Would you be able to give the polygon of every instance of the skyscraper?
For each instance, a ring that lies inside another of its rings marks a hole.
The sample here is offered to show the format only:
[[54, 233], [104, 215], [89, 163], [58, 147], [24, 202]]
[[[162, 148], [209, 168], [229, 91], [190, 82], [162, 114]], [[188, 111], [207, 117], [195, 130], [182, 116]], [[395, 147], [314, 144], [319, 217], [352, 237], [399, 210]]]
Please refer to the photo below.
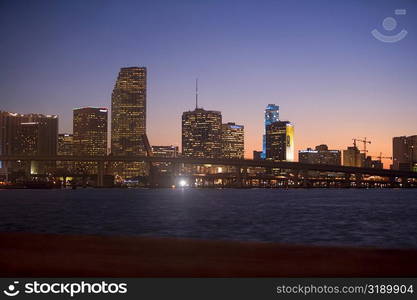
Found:
[[100, 108], [87, 107], [83, 108], [78, 108], [73, 110], [73, 147], [74, 155], [87, 156], [102, 156], [107, 154], [107, 132], [108, 110], [105, 108]]
[[[73, 110], [73, 155], [78, 156], [103, 156], [107, 154], [107, 133], [108, 111], [106, 108], [100, 108], [86, 107], [84, 108], [78, 108]], [[76, 162], [74, 166], [77, 173], [88, 174], [97, 174], [97, 164], [93, 162]]]
[[[19, 154], [22, 155], [29, 155], [52, 156], [57, 154], [58, 119], [57, 115], [27, 114], [22, 114], [0, 111], [0, 154], [7, 155]], [[45, 173], [47, 167], [54, 167], [54, 162], [33, 162], [30, 166], [31, 173], [36, 174]], [[20, 164], [11, 162], [6, 167], [13, 169], [20, 168]], [[21, 164], [22, 168], [29, 168], [29, 165]]]
[[279, 106], [278, 106], [274, 104], [268, 104], [268, 105], [265, 110], [264, 123], [263, 145], [263, 149], [262, 153], [261, 158], [265, 159], [266, 157], [266, 127], [271, 124], [279, 121]]
[[409, 171], [410, 169], [417, 171], [417, 134], [412, 136], [406, 137], [407, 136], [395, 137], [393, 139], [393, 169], [398, 170], [402, 170]]
[[218, 111], [208, 111], [201, 108], [197, 108], [193, 111], [184, 112], [182, 116], [182, 152], [183, 156], [189, 157], [218, 158], [222, 156], [221, 145], [221, 138], [222, 114]]
[[227, 158], [231, 158], [244, 159], [244, 125], [237, 125], [234, 123], [228, 122], [230, 123], [222, 124], [222, 157]]
[[112, 95], [111, 131], [111, 151], [113, 155], [145, 155], [145, 150], [141, 135], [146, 134], [146, 77], [147, 71], [145, 67], [130, 67], [128, 68], [121, 68]]
[[276, 160], [283, 161], [294, 161], [294, 126], [288, 121], [277, 121], [279, 122], [274, 122], [266, 126], [266, 159]]
[[40, 151], [41, 141], [40, 130], [40, 126], [39, 122], [25, 122], [21, 123], [18, 129], [16, 138], [15, 142], [15, 154], [32, 155], [39, 155]]
[[[46, 156], [49, 155], [56, 155], [57, 153], [58, 124], [58, 117], [55, 115], [30, 114], [24, 116], [27, 121], [20, 123], [37, 123], [36, 127], [38, 128], [37, 132], [39, 134], [37, 154]], [[16, 142], [19, 143], [19, 141]]]
[[[144, 67], [129, 67], [127, 68], [121, 68], [112, 93], [111, 134], [111, 151], [112, 155], [123, 156], [146, 155], [145, 142], [142, 137], [146, 134], [146, 106], [147, 84], [147, 69]], [[141, 174], [145, 173], [145, 167], [143, 163], [132, 163], [118, 164], [115, 169], [115, 174], [125, 178], [135, 177]]]
[[[39, 155], [43, 152], [41, 151], [42, 141], [42, 137], [40, 132], [42, 125], [38, 122], [22, 122], [18, 128], [16, 137], [15, 142], [14, 152], [17, 154], [29, 156]], [[46, 169], [45, 168], [46, 166], [44, 162], [34, 161], [30, 161], [30, 167], [28, 162], [24, 162], [18, 163], [22, 166], [27, 165], [30, 169], [30, 174], [34, 175], [37, 174], [45, 174]]]

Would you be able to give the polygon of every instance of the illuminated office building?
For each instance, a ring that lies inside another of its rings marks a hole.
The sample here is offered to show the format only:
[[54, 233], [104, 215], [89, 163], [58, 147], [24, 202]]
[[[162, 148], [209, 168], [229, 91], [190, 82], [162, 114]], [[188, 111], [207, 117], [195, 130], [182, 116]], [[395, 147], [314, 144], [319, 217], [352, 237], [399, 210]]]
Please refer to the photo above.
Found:
[[[73, 155], [74, 142], [73, 141], [73, 134], [62, 133], [64, 134], [58, 134], [58, 147], [57, 154], [60, 155], [65, 156], [69, 156]], [[69, 161], [58, 161], [57, 164], [57, 168], [62, 169], [69, 171], [73, 169], [74, 163], [75, 162]]]
[[[111, 132], [111, 154], [115, 156], [136, 156], [146, 155], [145, 141], [143, 141], [143, 137], [146, 133], [146, 117], [147, 71], [145, 67], [129, 67], [127, 68], [121, 68], [112, 93]], [[130, 178], [146, 173], [144, 163], [132, 163], [118, 164], [114, 173], [124, 178]]]
[[193, 111], [184, 112], [182, 116], [182, 155], [186, 157], [216, 158], [220, 158], [222, 154], [221, 148], [222, 144], [221, 140], [222, 136], [221, 132], [222, 126], [222, 114], [218, 111], [208, 111], [201, 108], [197, 108]]
[[107, 154], [107, 130], [108, 110], [105, 108], [100, 108], [87, 107], [83, 108], [78, 108], [73, 110], [73, 151], [74, 155], [85, 156], [103, 156]]
[[[38, 155], [42, 152], [40, 151], [41, 141], [40, 130], [41, 125], [37, 122], [21, 122], [17, 132], [15, 148], [15, 153], [20, 155], [31, 156]], [[30, 161], [30, 174], [34, 175], [37, 174], [45, 173], [44, 163], [37, 161]], [[27, 164], [29, 168], [29, 162], [21, 162], [20, 165], [22, 166]]]
[[244, 125], [237, 125], [234, 123], [228, 122], [230, 123], [222, 124], [222, 139], [221, 137], [222, 145], [222, 158], [240, 159], [244, 158]]
[[264, 115], [264, 125], [263, 144], [263, 149], [261, 157], [263, 159], [267, 158], [266, 157], [266, 127], [271, 124], [279, 121], [279, 106], [278, 106], [274, 104], [268, 104], [268, 105], [265, 110]]
[[69, 156], [73, 155], [73, 149], [74, 143], [73, 138], [73, 134], [69, 134], [65, 133], [63, 134], [59, 134], [58, 137], [58, 152], [57, 150], [58, 155]]
[[[28, 155], [53, 156], [57, 154], [58, 118], [56, 115], [29, 114], [22, 114], [0, 111], [0, 154], [5, 155]], [[52, 168], [55, 164], [54, 162], [48, 162], [33, 162], [30, 164], [10, 162], [8, 163], [0, 163], [0, 168], [6, 167], [12, 170], [23, 169], [30, 170], [32, 174], [42, 174], [46, 172], [48, 168]]]
[[266, 126], [266, 159], [282, 161], [294, 161], [294, 126], [288, 121], [277, 121], [279, 122], [274, 122]]
[[40, 138], [39, 129], [40, 131], [40, 126], [38, 122], [21, 122], [17, 132], [16, 141], [16, 149], [15, 153], [23, 155], [35, 155], [39, 154]]
[[410, 170], [417, 171], [417, 135], [412, 135], [414, 136], [409, 136], [393, 137], [393, 170], [401, 170], [408, 171]]
[[[86, 108], [78, 108], [73, 110], [73, 156], [103, 156], [107, 154], [107, 130], [108, 110], [104, 108], [84, 107]], [[76, 162], [74, 166], [77, 173], [84, 174], [97, 174], [97, 164], [94, 162]]]
[[26, 123], [28, 124], [33, 123], [37, 123], [37, 132], [39, 136], [38, 141], [38, 145], [37, 154], [42, 156], [55, 155], [57, 154], [57, 149], [58, 127], [58, 117], [55, 115], [29, 114], [25, 115], [26, 121], [22, 122], [22, 124]]
[[360, 152], [360, 150], [356, 147], [349, 147], [345, 150], [343, 150], [343, 166], [360, 167], [364, 167], [365, 163], [365, 154]]
[[341, 150], [329, 150], [327, 145], [320, 145], [316, 146], [314, 150], [310, 148], [306, 150], [299, 150], [299, 162], [302, 163], [314, 164], [335, 165], [341, 165]]

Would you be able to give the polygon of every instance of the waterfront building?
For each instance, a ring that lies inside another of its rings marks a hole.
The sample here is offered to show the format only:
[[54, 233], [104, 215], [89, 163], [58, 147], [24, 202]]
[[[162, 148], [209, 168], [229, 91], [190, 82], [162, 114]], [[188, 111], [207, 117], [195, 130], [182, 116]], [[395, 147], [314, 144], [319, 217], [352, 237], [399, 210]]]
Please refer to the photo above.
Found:
[[[56, 115], [31, 114], [22, 114], [0, 111], [0, 154], [5, 155], [30, 155], [53, 156], [57, 154], [58, 118]], [[33, 162], [29, 163], [19, 162], [0, 163], [0, 168], [8, 168], [12, 171], [25, 170], [26, 173], [30, 172], [33, 175], [46, 173], [48, 169], [54, 168], [55, 162]]]
[[264, 125], [263, 144], [263, 148], [261, 158], [264, 159], [266, 158], [266, 127], [271, 124], [279, 121], [279, 106], [278, 106], [274, 104], [268, 104], [268, 105], [265, 110], [264, 115]]
[[222, 125], [222, 139], [221, 137], [222, 145], [222, 158], [240, 159], [244, 158], [244, 125], [237, 125], [234, 123], [230, 122]]
[[[144, 137], [146, 134], [146, 116], [147, 94], [147, 69], [144, 67], [128, 67], [126, 68], [121, 68], [112, 93], [111, 114], [111, 154], [117, 156], [142, 156], [147, 154], [145, 144]], [[115, 175], [124, 178], [130, 178], [145, 174], [147, 171], [144, 163], [138, 162], [130, 163], [117, 164], [114, 169]]]
[[40, 126], [39, 122], [22, 122], [18, 128], [15, 143], [16, 149], [15, 154], [28, 155], [38, 155], [40, 152], [40, 139], [41, 141], [40, 132]]
[[394, 137], [393, 140], [393, 170], [401, 170], [408, 171], [410, 170], [417, 171], [417, 134], [412, 136], [408, 136]]
[[[38, 134], [38, 146], [36, 152], [36, 154], [45, 156], [57, 154], [57, 148], [58, 126], [58, 119], [57, 115], [30, 114], [25, 115], [26, 121], [22, 122], [20, 128], [22, 131], [22, 127], [26, 125], [25, 124], [30, 126], [30, 124], [35, 123], [38, 130], [28, 129], [29, 133], [31, 131], [34, 133]], [[16, 140], [16, 146], [19, 147], [20, 140]]]
[[[73, 110], [73, 155], [78, 156], [105, 156], [107, 153], [107, 132], [108, 110], [105, 108], [84, 107], [86, 108], [78, 108]], [[77, 173], [84, 174], [97, 174], [97, 164], [93, 162], [76, 162], [75, 167]]]
[[73, 155], [73, 149], [74, 143], [73, 138], [73, 134], [63, 133], [58, 135], [58, 149], [57, 151], [58, 155], [69, 156]]
[[274, 122], [266, 126], [266, 159], [276, 160], [283, 161], [294, 161], [294, 127], [292, 123], [288, 121], [277, 121], [279, 122]]
[[218, 111], [209, 111], [201, 108], [197, 108], [193, 111], [187, 111], [182, 114], [182, 155], [186, 157], [216, 158], [220, 158], [222, 154], [221, 148], [222, 144], [222, 136], [221, 132], [222, 128], [222, 114]]
[[107, 133], [108, 111], [106, 108], [84, 107], [86, 108], [78, 108], [73, 110], [73, 151], [74, 155], [85, 156], [103, 156], [107, 154]]
[[365, 154], [360, 152], [360, 151], [357, 147], [353, 146], [354, 147], [349, 147], [345, 150], [343, 150], [343, 166], [360, 167], [364, 167], [365, 161]]
[[[58, 144], [57, 153], [58, 155], [67, 156], [72, 156], [73, 154], [74, 143], [73, 140], [73, 134], [63, 133], [58, 135]], [[57, 164], [57, 168], [68, 172], [73, 170], [74, 162], [70, 161], [58, 161]]]
[[315, 149], [309, 148], [305, 150], [300, 150], [298, 154], [299, 154], [299, 162], [302, 163], [314, 164], [337, 165], [341, 165], [341, 150], [329, 150], [327, 145], [322, 144], [315, 147]]

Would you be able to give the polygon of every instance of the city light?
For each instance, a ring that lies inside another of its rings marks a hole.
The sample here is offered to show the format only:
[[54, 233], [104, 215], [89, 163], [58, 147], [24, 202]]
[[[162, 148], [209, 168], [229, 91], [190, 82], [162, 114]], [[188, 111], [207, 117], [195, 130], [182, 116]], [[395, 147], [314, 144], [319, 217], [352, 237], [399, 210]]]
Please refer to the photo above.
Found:
[[180, 188], [181, 187], [185, 187], [187, 184], [186, 180], [183, 179], [179, 181]]

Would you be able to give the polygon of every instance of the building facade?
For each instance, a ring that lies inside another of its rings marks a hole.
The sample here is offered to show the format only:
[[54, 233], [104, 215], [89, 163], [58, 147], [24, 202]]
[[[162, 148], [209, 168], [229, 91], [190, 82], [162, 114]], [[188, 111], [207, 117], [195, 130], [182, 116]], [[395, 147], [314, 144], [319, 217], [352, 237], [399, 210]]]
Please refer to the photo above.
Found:
[[15, 143], [15, 153], [22, 155], [36, 155], [40, 154], [40, 144], [41, 140], [40, 131], [40, 126], [39, 122], [22, 122], [18, 128]]
[[184, 112], [182, 116], [182, 155], [186, 157], [216, 158], [220, 158], [222, 154], [221, 148], [222, 144], [222, 136], [221, 132], [222, 128], [222, 114], [218, 111], [208, 111], [201, 108], [197, 108], [193, 111]]
[[417, 171], [417, 134], [412, 136], [408, 136], [394, 137], [393, 140], [393, 170], [401, 170], [408, 171], [410, 170]]
[[354, 146], [355, 147], [349, 147], [345, 150], [343, 150], [343, 166], [358, 167], [364, 167], [365, 163], [365, 154], [360, 152], [358, 148]]
[[[145, 142], [142, 137], [146, 134], [146, 118], [147, 96], [147, 69], [144, 67], [128, 67], [126, 68], [121, 68], [112, 93], [111, 114], [111, 154], [117, 156], [125, 156], [146, 155]], [[147, 171], [144, 163], [138, 162], [133, 163], [120, 163], [114, 166], [114, 175], [123, 178], [130, 178], [145, 174]]]
[[266, 126], [266, 159], [282, 161], [294, 161], [294, 126], [288, 121], [277, 121], [279, 122], [274, 122]]
[[[67, 156], [72, 156], [74, 151], [74, 147], [73, 134], [63, 133], [58, 135], [58, 146], [57, 153], [58, 155]], [[75, 164], [71, 161], [58, 161], [57, 164], [57, 168], [62, 172], [72, 172]]]
[[279, 106], [278, 106], [274, 104], [268, 104], [268, 105], [265, 110], [264, 115], [264, 125], [263, 144], [263, 148], [261, 156], [262, 160], [266, 158], [266, 127], [271, 124], [279, 121]]
[[302, 163], [314, 164], [335, 165], [341, 165], [341, 150], [329, 150], [327, 145], [317, 145], [314, 150], [310, 148], [303, 150], [299, 150], [299, 162]]
[[234, 123], [230, 122], [228, 123], [222, 124], [222, 154], [222, 158], [239, 159], [244, 159], [244, 125], [237, 125]]
[[122, 68], [119, 73], [112, 95], [111, 130], [111, 153], [114, 155], [124, 155], [128, 156], [133, 155], [144, 155], [146, 151], [142, 139], [142, 135], [146, 133], [146, 115], [147, 71], [145, 67], [131, 67], [127, 68]]
[[73, 134], [63, 133], [58, 135], [58, 149], [57, 151], [58, 155], [69, 156], [73, 155], [74, 142], [73, 139]]
[[[15, 154], [22, 155], [29, 155], [52, 156], [57, 155], [58, 121], [58, 117], [55, 115], [31, 114], [22, 114], [0, 111], [0, 154], [5, 155], [11, 155]], [[6, 163], [0, 163], [0, 168], [9, 168], [9, 171], [23, 170], [28, 171], [33, 175], [46, 173], [49, 169], [54, 167], [55, 162], [33, 162], [29, 164], [12, 162]]]
[[103, 156], [107, 154], [107, 132], [108, 110], [105, 108], [84, 107], [86, 108], [78, 108], [73, 110], [73, 154], [81, 156]]
[[[105, 156], [107, 153], [107, 134], [108, 114], [108, 110], [104, 108], [84, 107], [86, 108], [78, 108], [73, 110], [73, 156]], [[93, 162], [76, 162], [74, 165], [74, 172], [80, 174], [97, 174], [97, 164]]]

